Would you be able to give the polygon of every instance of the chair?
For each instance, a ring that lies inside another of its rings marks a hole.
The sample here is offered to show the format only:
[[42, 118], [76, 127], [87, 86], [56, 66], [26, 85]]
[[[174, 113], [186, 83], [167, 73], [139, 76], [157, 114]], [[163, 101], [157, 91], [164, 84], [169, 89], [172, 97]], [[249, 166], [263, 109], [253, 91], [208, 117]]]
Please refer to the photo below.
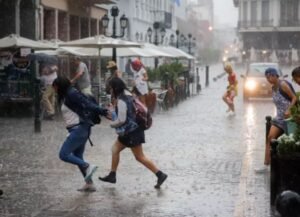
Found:
[[158, 106], [160, 111], [163, 110], [167, 110], [167, 105], [165, 103], [166, 93], [167, 95], [168, 90], [159, 90], [157, 89], [152, 91], [156, 94], [156, 98], [157, 104]]

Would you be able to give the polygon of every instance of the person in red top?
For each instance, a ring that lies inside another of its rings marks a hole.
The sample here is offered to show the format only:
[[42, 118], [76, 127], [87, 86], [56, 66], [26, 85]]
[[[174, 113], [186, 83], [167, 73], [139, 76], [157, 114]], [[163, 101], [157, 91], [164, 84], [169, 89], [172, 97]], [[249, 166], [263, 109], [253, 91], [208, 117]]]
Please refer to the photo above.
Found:
[[223, 101], [228, 105], [228, 109], [227, 112], [231, 112], [230, 111], [234, 113], [235, 111], [234, 101], [234, 97], [237, 96], [237, 90], [238, 90], [237, 86], [238, 82], [237, 83], [236, 75], [233, 71], [231, 64], [227, 63], [224, 67], [225, 72], [228, 74], [228, 81], [229, 85], [228, 85], [225, 93], [222, 98], [223, 98]]

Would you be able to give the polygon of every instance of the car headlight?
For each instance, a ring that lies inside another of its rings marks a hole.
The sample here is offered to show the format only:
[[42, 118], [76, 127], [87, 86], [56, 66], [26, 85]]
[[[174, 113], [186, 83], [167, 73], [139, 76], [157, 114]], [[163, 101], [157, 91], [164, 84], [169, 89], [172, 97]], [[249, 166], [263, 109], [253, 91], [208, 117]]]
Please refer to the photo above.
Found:
[[256, 90], [257, 84], [254, 80], [247, 80], [245, 84], [245, 88], [250, 91], [253, 91], [255, 88]]

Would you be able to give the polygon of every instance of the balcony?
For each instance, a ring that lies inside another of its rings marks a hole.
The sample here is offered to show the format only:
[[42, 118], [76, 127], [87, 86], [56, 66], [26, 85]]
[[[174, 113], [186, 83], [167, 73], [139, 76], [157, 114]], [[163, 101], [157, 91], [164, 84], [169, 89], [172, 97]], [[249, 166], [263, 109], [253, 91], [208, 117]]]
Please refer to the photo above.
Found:
[[285, 19], [281, 19], [280, 22], [280, 26], [283, 27], [300, 27], [300, 20], [295, 20]]
[[273, 25], [273, 20], [252, 20], [250, 21], [239, 21], [238, 24], [238, 28], [251, 28], [268, 27], [272, 27]]
[[168, 12], [162, 10], [153, 11], [155, 12], [155, 21], [160, 23], [161, 26], [168, 29], [168, 28], [172, 28], [172, 14]]

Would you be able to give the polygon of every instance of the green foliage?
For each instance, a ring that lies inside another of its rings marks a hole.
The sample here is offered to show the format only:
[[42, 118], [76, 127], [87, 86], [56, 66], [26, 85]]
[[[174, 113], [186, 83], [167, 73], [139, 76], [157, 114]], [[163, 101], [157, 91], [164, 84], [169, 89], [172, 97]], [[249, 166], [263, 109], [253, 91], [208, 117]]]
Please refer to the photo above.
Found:
[[170, 82], [176, 82], [177, 79], [181, 72], [182, 73], [184, 70], [183, 64], [175, 62], [174, 63], [168, 64], [164, 64], [160, 65], [157, 69], [153, 69], [147, 68], [148, 78], [149, 76], [149, 81], [153, 82], [156, 81], [165, 81], [166, 79]]
[[277, 141], [278, 141], [278, 146], [277, 148], [280, 155], [295, 153], [300, 153], [300, 141], [296, 141], [294, 137], [294, 134], [290, 134], [290, 135], [283, 134], [283, 135], [279, 137]]
[[[289, 135], [287, 135], [285, 134], [278, 138], [278, 144], [279, 142], [278, 149], [279, 154], [283, 154], [300, 153], [300, 124], [299, 126], [300, 120], [300, 103], [295, 104], [297, 105], [292, 106], [290, 110], [291, 114], [291, 118], [288, 120], [291, 122], [296, 122], [296, 126], [294, 132]], [[296, 93], [298, 101], [299, 102], [300, 92]]]

